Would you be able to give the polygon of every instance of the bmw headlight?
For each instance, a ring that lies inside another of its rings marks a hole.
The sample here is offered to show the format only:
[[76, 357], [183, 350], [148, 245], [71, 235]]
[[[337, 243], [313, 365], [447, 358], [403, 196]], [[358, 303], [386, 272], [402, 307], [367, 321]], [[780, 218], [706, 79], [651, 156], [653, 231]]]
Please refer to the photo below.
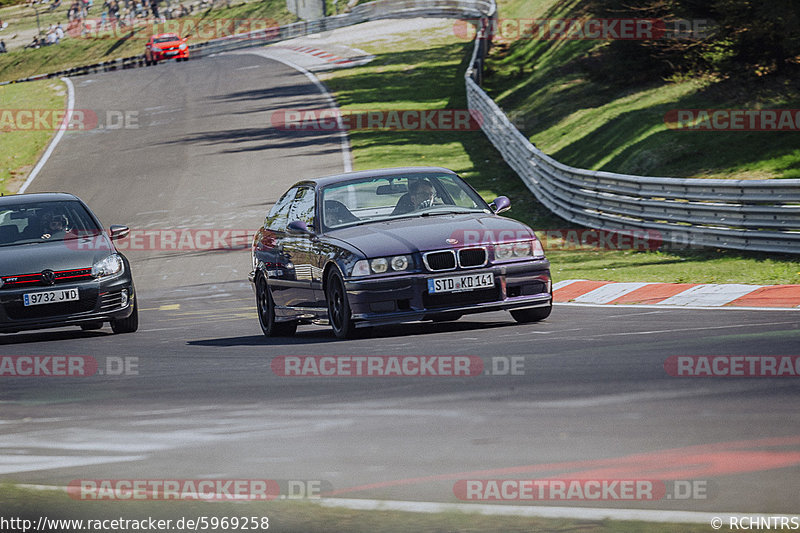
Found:
[[351, 275], [354, 277], [359, 277], [366, 276], [370, 274], [383, 274], [390, 271], [399, 272], [404, 271], [409, 269], [411, 265], [411, 258], [406, 255], [397, 255], [399, 256], [375, 258], [371, 260], [359, 260], [354, 266]]
[[112, 254], [92, 265], [92, 276], [96, 278], [101, 278], [121, 273], [125, 267], [121, 257], [117, 254]]
[[391, 257], [391, 266], [393, 270], [398, 271], [402, 271], [408, 269], [410, 263], [408, 257], [404, 255], [399, 256]]
[[374, 259], [370, 262], [370, 266], [373, 272], [380, 274], [385, 273], [388, 269], [389, 264], [387, 258], [378, 258]]
[[185, 50], [187, 47], [186, 43], [181, 43], [178, 48], [181, 50]]
[[537, 238], [532, 240], [528, 240], [509, 243], [494, 244], [495, 260], [500, 261], [539, 257], [544, 257], [544, 250]]

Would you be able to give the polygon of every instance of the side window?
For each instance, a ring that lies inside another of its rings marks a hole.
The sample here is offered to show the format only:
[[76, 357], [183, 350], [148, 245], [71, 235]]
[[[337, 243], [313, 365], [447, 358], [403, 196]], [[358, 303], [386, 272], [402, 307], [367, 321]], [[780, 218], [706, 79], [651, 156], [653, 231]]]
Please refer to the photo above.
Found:
[[298, 189], [296, 188], [292, 188], [284, 194], [281, 198], [272, 208], [269, 212], [265, 220], [265, 227], [275, 231], [284, 231], [289, 221], [289, 209]]
[[289, 214], [289, 222], [299, 220], [305, 222], [309, 229], [313, 229], [314, 225], [315, 207], [315, 197], [314, 188], [304, 187], [299, 189], [294, 201], [291, 206]]

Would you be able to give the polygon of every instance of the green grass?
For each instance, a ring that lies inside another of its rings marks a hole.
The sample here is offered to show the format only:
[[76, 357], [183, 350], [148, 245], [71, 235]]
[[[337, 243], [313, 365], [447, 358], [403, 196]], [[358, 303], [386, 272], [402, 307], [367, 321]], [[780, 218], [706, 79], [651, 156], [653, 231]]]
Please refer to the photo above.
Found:
[[[112, 37], [110, 32], [92, 38], [72, 37], [65, 38], [59, 44], [35, 49], [13, 48], [9, 53], [0, 55], [0, 81], [10, 81], [34, 75], [57, 71], [69, 68], [137, 55], [144, 53], [144, 46], [151, 33], [151, 26], [140, 25], [134, 28], [133, 33], [118, 33]], [[257, 2], [232, 3], [230, 8], [224, 7], [195, 12], [188, 16], [177, 20], [184, 27], [188, 27], [190, 21], [201, 21], [225, 19], [245, 20], [250, 19], [253, 24], [269, 25], [290, 23], [297, 19], [286, 9], [284, 0], [265, 0]], [[190, 39], [190, 43], [202, 42], [217, 35], [218, 30], [209, 30], [193, 35]], [[25, 19], [19, 22], [18, 27], [28, 26], [36, 28], [35, 18], [31, 21], [32, 10], [16, 6], [7, 10], [27, 9]], [[46, 28], [49, 23], [67, 20], [65, 15], [42, 17], [42, 27]], [[89, 12], [89, 18], [99, 18], [101, 13], [95, 2], [95, 8]], [[0, 19], [2, 15], [4, 10], [0, 10]]]
[[[679, 109], [795, 109], [800, 107], [800, 85], [796, 77], [767, 76], [760, 80], [704, 79], [659, 80], [639, 85], [630, 83], [624, 74], [602, 82], [588, 74], [604, 66], [599, 52], [607, 43], [592, 41], [546, 41], [529, 39], [498, 43], [491, 52], [485, 82], [485, 89], [515, 120], [519, 127], [537, 147], [562, 162], [578, 167], [632, 174], [675, 177], [707, 177], [752, 179], [775, 178], [800, 178], [800, 151], [796, 132], [703, 132], [670, 130], [663, 120], [667, 112]], [[574, 0], [504, 0], [499, 3], [499, 18], [567, 18], [587, 15], [581, 3]], [[636, 65], [610, 66], [623, 73]]]
[[[335, 93], [338, 104], [344, 109], [358, 110], [466, 108], [463, 77], [472, 45], [453, 36], [452, 23], [445, 23], [444, 29], [422, 31], [401, 39], [380, 39], [355, 45], [378, 56], [369, 65], [327, 73], [321, 76]], [[512, 199], [512, 209], [508, 215], [529, 224], [542, 235], [541, 230], [575, 228], [553, 215], [536, 200], [481, 132], [351, 131], [350, 135], [355, 167], [359, 169], [409, 165], [437, 165], [451, 168], [463, 176], [488, 200], [504, 193]], [[721, 283], [800, 284], [800, 262], [798, 258], [712, 249], [680, 252], [651, 252], [563, 249], [555, 243], [546, 243], [555, 280], [582, 278], [615, 281], [643, 281]], [[14, 99], [26, 91], [18, 89], [16, 93], [4, 92], [3, 107], [18, 108], [33, 104], [16, 103]], [[15, 168], [33, 164], [37, 157], [33, 153]], [[13, 145], [28, 148], [26, 141], [15, 141]], [[18, 155], [13, 148], [6, 153]]]
[[[362, 511], [325, 507], [307, 500], [239, 503], [214, 503], [182, 501], [142, 502], [118, 501], [85, 502], [73, 500], [64, 492], [32, 490], [6, 485], [0, 487], [0, 499], [5, 519], [16, 517], [33, 521], [35, 526], [40, 516], [55, 519], [111, 520], [115, 519], [142, 520], [151, 517], [157, 520], [173, 520], [173, 531], [175, 522], [183, 517], [195, 520], [199, 517], [215, 518], [232, 517], [269, 517], [269, 529], [285, 533], [337, 533], [404, 533], [411, 531], [423, 533], [457, 532], [483, 532], [492, 531], [537, 533], [576, 531], [584, 533], [633, 533], [643, 531], [651, 533], [697, 533], [709, 531], [708, 525], [676, 525], [638, 522], [594, 521], [488, 516], [471, 513], [448, 512], [435, 514], [388, 511]], [[205, 531], [225, 531], [221, 528]]]
[[[0, 191], [5, 194], [16, 192], [33, 167], [55, 133], [51, 130], [32, 130], [15, 129], [3, 121], [9, 119], [0, 114]], [[60, 80], [43, 80], [24, 84], [13, 84], [0, 87], [0, 113], [19, 110], [65, 109], [66, 88]], [[14, 123], [25, 128], [26, 121]]]
[[[342, 109], [464, 109], [466, 105], [463, 77], [472, 45], [440, 31], [387, 42], [357, 43], [358, 47], [377, 55], [376, 60], [362, 67], [335, 71], [322, 76], [332, 91]], [[467, 179], [485, 199], [489, 200], [503, 193], [512, 199], [512, 210], [507, 214], [532, 226], [542, 237], [544, 229], [569, 229], [575, 226], [553, 215], [536, 200], [481, 132], [351, 131], [350, 136], [355, 169], [410, 165], [438, 165], [451, 168]], [[719, 283], [800, 284], [800, 260], [795, 256], [788, 257], [714, 249], [667, 252], [647, 252], [564, 248], [559, 243], [546, 242], [554, 279], [561, 280], [581, 278], [614, 281], [641, 281]], [[591, 117], [600, 126], [604, 115]], [[624, 105], [639, 106], [638, 102], [632, 102]]]

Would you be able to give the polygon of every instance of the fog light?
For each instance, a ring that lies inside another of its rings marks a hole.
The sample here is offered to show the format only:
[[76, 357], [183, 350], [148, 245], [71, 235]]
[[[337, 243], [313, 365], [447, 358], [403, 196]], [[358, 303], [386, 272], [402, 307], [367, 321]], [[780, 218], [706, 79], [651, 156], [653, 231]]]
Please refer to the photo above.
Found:
[[122, 307], [126, 307], [128, 305], [129, 301], [129, 297], [128, 290], [126, 289], [122, 289], [120, 293], [121, 297], [121, 305]]

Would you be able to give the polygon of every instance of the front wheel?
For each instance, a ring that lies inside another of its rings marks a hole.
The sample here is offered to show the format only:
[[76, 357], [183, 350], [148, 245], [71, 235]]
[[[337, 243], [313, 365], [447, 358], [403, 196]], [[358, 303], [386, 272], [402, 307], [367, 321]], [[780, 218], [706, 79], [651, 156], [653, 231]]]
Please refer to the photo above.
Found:
[[544, 307], [528, 309], [514, 310], [510, 311], [511, 315], [518, 323], [528, 323], [537, 322], [546, 319], [551, 314], [552, 308], [552, 304]]
[[334, 269], [329, 273], [328, 277], [326, 293], [329, 320], [335, 336], [340, 339], [349, 339], [355, 336], [356, 328], [352, 316], [351, 310], [342, 278], [338, 271]]
[[131, 315], [128, 318], [116, 320], [112, 320], [110, 324], [113, 332], [117, 334], [126, 333], [131, 333], [137, 331], [138, 327], [138, 310], [137, 299], [134, 297], [131, 304], [133, 307]]
[[275, 307], [273, 298], [265, 277], [263, 274], [259, 274], [256, 283], [256, 299], [259, 321], [262, 330], [265, 336], [271, 337], [284, 336], [291, 336], [295, 334], [297, 327], [297, 321], [277, 322], [275, 315]]

